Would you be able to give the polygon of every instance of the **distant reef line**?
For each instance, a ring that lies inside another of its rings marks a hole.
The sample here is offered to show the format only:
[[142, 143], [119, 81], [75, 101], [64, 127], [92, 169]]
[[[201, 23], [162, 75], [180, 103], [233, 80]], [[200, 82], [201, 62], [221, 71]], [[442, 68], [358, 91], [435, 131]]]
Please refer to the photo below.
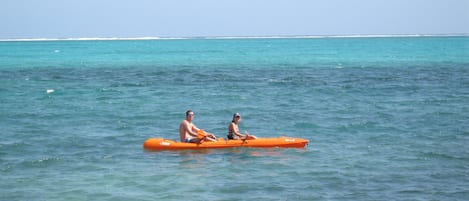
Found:
[[177, 40], [200, 39], [281, 39], [322, 38], [375, 38], [408, 37], [468, 37], [469, 33], [465, 34], [368, 34], [362, 35], [358, 34], [348, 35], [289, 35], [267, 36], [205, 36], [183, 37], [93, 37], [71, 38], [20, 38], [0, 39], [0, 41], [4, 42], [13, 41], [92, 41], [133, 40]]

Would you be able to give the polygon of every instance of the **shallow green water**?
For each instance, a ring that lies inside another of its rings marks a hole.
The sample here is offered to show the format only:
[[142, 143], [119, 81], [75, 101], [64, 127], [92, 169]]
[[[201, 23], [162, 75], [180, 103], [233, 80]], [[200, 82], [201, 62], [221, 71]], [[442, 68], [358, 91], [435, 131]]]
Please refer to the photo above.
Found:
[[[465, 200], [469, 194], [469, 37], [410, 37], [403, 38], [250, 39], [212, 40], [203, 39], [132, 41], [82, 41], [0, 42], [0, 126], [1, 130], [0, 153], [0, 199], [5, 200], [406, 200]], [[142, 149], [143, 141], [150, 137], [178, 138], [178, 126], [188, 108], [196, 112], [195, 122], [199, 127], [224, 137], [233, 112], [240, 112], [244, 117], [239, 129], [263, 137], [283, 135], [310, 139], [307, 149], [237, 149], [171, 152], [149, 152]]]

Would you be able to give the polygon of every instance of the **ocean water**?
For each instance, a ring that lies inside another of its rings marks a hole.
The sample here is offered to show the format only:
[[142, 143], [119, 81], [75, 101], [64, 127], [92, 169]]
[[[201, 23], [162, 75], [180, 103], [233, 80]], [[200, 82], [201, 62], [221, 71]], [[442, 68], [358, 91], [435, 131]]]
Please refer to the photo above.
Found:
[[[469, 37], [374, 37], [344, 38], [219, 39], [73, 41], [0, 41], [0, 200], [467, 200], [469, 196]], [[306, 138], [311, 141], [306, 149], [236, 149], [156, 152], [143, 150], [142, 144], [148, 137], [178, 138], [178, 127], [187, 109], [195, 110], [195, 125], [224, 138], [232, 115], [236, 111], [244, 117], [239, 129], [261, 137], [289, 136]]]

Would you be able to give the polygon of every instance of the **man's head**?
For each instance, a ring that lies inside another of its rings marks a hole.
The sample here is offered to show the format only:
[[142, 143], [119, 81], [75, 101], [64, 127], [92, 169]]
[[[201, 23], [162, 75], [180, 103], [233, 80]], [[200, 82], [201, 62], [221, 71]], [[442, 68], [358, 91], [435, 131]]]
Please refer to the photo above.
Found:
[[194, 116], [194, 112], [191, 110], [187, 110], [186, 113], [186, 119], [190, 121], [192, 121], [192, 120]]

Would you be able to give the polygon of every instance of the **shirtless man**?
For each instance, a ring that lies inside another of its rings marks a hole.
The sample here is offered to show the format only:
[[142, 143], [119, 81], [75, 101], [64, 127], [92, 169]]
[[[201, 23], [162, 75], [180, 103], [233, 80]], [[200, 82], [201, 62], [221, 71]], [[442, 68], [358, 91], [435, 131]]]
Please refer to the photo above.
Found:
[[186, 119], [181, 122], [179, 130], [180, 137], [180, 141], [182, 142], [199, 143], [203, 142], [204, 140], [213, 141], [217, 141], [215, 135], [207, 132], [204, 132], [205, 137], [201, 138], [198, 137], [198, 133], [200, 129], [195, 126], [192, 122], [194, 117], [194, 113], [191, 109], [186, 112]]

